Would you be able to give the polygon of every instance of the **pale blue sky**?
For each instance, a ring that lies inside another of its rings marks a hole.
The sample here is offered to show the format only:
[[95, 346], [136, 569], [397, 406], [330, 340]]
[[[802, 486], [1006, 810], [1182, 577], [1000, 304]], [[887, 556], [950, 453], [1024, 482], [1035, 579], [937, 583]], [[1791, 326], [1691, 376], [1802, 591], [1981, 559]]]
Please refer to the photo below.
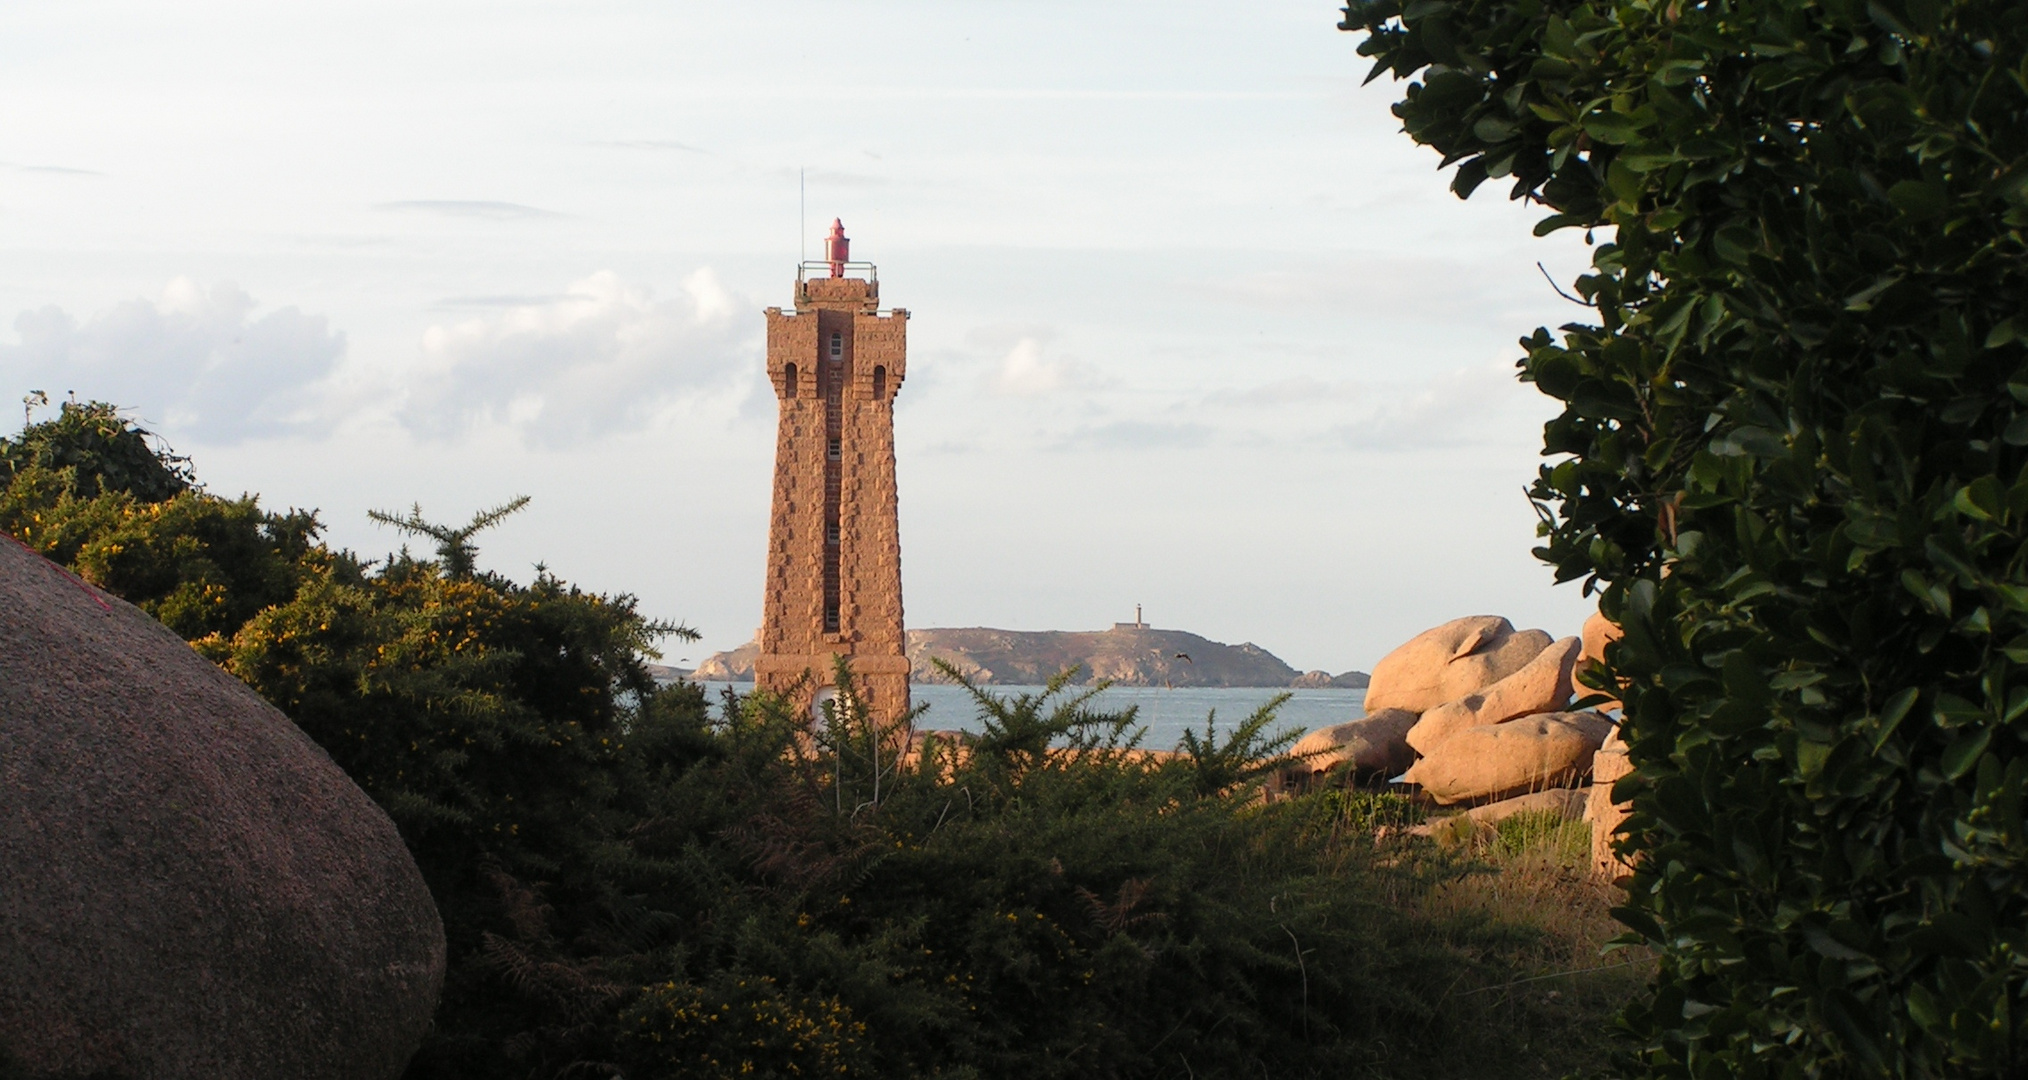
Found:
[[1397, 88], [1372, 84], [1329, 2], [342, 3], [225, 3], [12, 5], [0, 18], [0, 387], [118, 400], [192, 457], [212, 489], [322, 509], [334, 541], [374, 553], [396, 544], [363, 511], [412, 503], [445, 520], [526, 492], [534, 505], [483, 540], [482, 563], [524, 578], [537, 560], [590, 587], [638, 593], [646, 611], [705, 631], [672, 660], [743, 642], [757, 625], [774, 407], [760, 377], [761, 307], [786, 303], [798, 253], [797, 172], [808, 172], [808, 234], [842, 216], [859, 256], [880, 264], [885, 302], [911, 309], [911, 368], [897, 415], [909, 624], [1084, 629], [1131, 617], [1266, 647], [1302, 668], [1362, 668], [1416, 630], [1462, 614], [1498, 613], [1560, 635], [1576, 632], [1587, 603], [1530, 558], [1534, 517], [1522, 497], [1551, 403], [1511, 377], [1518, 335], [1583, 314], [1554, 295], [1534, 264], [1568, 281], [1586, 261], [1578, 238], [1531, 239], [1533, 213], [1492, 191], [1461, 204], [1387, 111]]

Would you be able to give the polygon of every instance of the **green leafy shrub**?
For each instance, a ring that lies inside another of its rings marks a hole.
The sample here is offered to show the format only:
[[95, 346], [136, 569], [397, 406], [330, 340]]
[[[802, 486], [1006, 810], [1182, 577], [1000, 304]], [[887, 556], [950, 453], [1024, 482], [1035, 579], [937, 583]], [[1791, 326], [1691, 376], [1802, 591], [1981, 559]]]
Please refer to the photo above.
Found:
[[1559, 580], [1583, 579], [1626, 632], [1605, 675], [1623, 681], [1634, 774], [1616, 789], [1634, 800], [1626, 844], [1640, 856], [1624, 917], [1664, 958], [1651, 998], [1626, 1016], [1650, 1076], [2020, 1076], [2028, 1073], [2028, 838], [2019, 808], [2028, 779], [2028, 578], [2021, 559], [2028, 494], [2028, 260], [2028, 7], [2012, 0], [1352, 0], [1345, 19], [1380, 72], [1415, 78], [1395, 110], [1409, 135], [1441, 152], [1461, 196], [1493, 178], [1554, 211], [1537, 229], [1607, 230], [1574, 296], [1593, 310], [1584, 321], [1525, 339], [1524, 376], [1566, 405], [1545, 430], [1546, 463], [1533, 489]]
[[607, 1050], [619, 1002], [663, 970], [659, 924], [676, 917], [639, 894], [660, 888], [664, 871], [627, 839], [653, 812], [656, 777], [703, 754], [703, 698], [694, 687], [657, 691], [640, 661], [659, 634], [682, 630], [641, 619], [631, 598], [585, 594], [544, 573], [525, 586], [491, 574], [449, 574], [441, 563], [401, 555], [353, 582], [328, 573], [311, 577], [290, 601], [259, 612], [229, 639], [205, 642], [206, 652], [285, 711], [389, 813], [411, 849], [443, 917], [451, 962], [435, 1028], [410, 1069], [417, 1076], [497, 1076], [503, 1068], [553, 1069]]
[[103, 402], [64, 402], [54, 419], [25, 425], [20, 437], [0, 440], [0, 484], [31, 470], [69, 473], [76, 492], [85, 498], [106, 492], [125, 492], [144, 502], [161, 502], [193, 487], [196, 481], [187, 459], [170, 453], [154, 435], [121, 416], [117, 407]]
[[[1276, 742], [1251, 725], [1209, 740], [1230, 754], [1159, 756], [1140, 750], [1133, 716], [1091, 710], [1089, 692], [1066, 692], [1067, 676], [1041, 693], [1001, 698], [975, 689], [983, 733], [973, 742], [885, 770], [876, 798], [873, 753], [804, 755], [792, 747], [796, 722], [784, 702], [759, 694], [741, 701], [719, 732], [734, 747], [777, 747], [704, 764], [675, 789], [767, 793], [723, 832], [744, 855], [758, 893], [698, 899], [697, 921], [724, 929], [685, 942], [682, 963], [693, 988], [712, 970], [769, 977], [807, 997], [832, 998], [867, 1030], [867, 1057], [879, 1075], [1143, 1076], [1189, 1069], [1204, 1075], [1340, 1075], [1396, 1061], [1387, 1042], [1404, 1029], [1445, 1030], [1434, 1010], [1445, 955], [1381, 901], [1371, 833], [1321, 828], [1308, 802], [1263, 803], [1256, 783], [1232, 782], [1231, 757], [1255, 757]], [[871, 723], [842, 694], [818, 743], [865, 745]]]
[[275, 515], [260, 509], [256, 498], [222, 499], [197, 487], [185, 461], [152, 448], [149, 433], [120, 417], [113, 405], [65, 403], [56, 419], [29, 426], [17, 439], [0, 439], [0, 531], [143, 609], [189, 640], [232, 632], [261, 609], [290, 599], [306, 569], [355, 575], [354, 565], [314, 543], [320, 529], [314, 514], [297, 510]]
[[1335, 791], [1269, 802], [1260, 789], [1286, 744], [1267, 709], [1226, 730], [1209, 722], [1174, 753], [1145, 750], [1134, 714], [1103, 711], [1064, 677], [1043, 693], [1005, 698], [975, 692], [982, 733], [964, 742], [916, 742], [903, 725], [877, 721], [841, 694], [815, 729], [781, 698], [730, 696], [712, 711], [695, 685], [655, 686], [641, 662], [658, 636], [685, 631], [644, 618], [630, 597], [583, 593], [544, 571], [525, 584], [476, 569], [472, 537], [515, 503], [452, 529], [410, 514], [378, 517], [435, 543], [435, 559], [400, 553], [374, 565], [318, 545], [308, 514], [280, 520], [191, 486], [155, 501], [103, 484], [80, 490], [75, 467], [33, 466], [12, 475], [1, 526], [158, 611], [190, 581], [220, 586], [223, 602], [178, 625], [196, 646], [287, 712], [391, 815], [416, 859], [445, 921], [449, 969], [433, 1027], [407, 1070], [411, 1078], [752, 1075], [989, 1078], [1211, 1076], [1502, 1077], [1596, 1058], [1562, 1035], [1575, 1020], [1501, 987], [1538, 976], [1541, 929], [1439, 913], [1428, 902], [1447, 885], [1492, 879], [1411, 840], [1378, 838], [1418, 813], [1400, 797]]

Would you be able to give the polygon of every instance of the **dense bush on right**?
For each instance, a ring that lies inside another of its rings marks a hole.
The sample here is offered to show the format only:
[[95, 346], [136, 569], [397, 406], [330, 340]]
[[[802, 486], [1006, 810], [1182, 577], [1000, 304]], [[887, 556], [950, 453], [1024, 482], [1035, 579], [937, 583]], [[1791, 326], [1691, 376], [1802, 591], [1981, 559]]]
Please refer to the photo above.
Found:
[[2017, 0], [1624, 0], [1351, 0], [1344, 21], [1381, 72], [1412, 80], [1396, 109], [1408, 134], [1442, 153], [1461, 196], [1494, 179], [1552, 211], [1537, 232], [1580, 227], [1595, 244], [1593, 267], [1573, 288], [1588, 310], [1571, 325], [1524, 340], [1523, 376], [1565, 404], [1544, 432], [1546, 461], [1533, 490], [1558, 576], [1602, 590], [1602, 609], [1627, 630], [1601, 675], [1622, 680], [1634, 773], [1618, 789], [1634, 802], [1625, 847], [1639, 858], [1623, 919], [1663, 957], [1653, 993], [1626, 1015], [1644, 1074], [1669, 1077], [2028, 1076], [2028, 843], [2022, 803], [2028, 776], [2028, 289], [2028, 7]]

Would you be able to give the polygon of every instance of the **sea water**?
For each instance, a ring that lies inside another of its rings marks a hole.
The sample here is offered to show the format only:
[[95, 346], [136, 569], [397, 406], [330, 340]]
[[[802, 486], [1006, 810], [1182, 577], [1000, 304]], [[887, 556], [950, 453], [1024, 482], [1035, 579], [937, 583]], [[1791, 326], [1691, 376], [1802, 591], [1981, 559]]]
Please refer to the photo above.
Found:
[[[1269, 730], [1306, 732], [1363, 717], [1364, 689], [1293, 689], [1254, 687], [1159, 687], [1113, 686], [1101, 691], [1089, 705], [1096, 709], [1123, 711], [1133, 707], [1136, 722], [1147, 730], [1141, 745], [1153, 749], [1173, 749], [1186, 728], [1202, 734], [1208, 717], [1215, 712], [1216, 731], [1224, 734], [1280, 693], [1291, 695], [1276, 713]], [[933, 729], [980, 730], [979, 705], [964, 688], [955, 685], [913, 684], [910, 691], [913, 703], [929, 707], [917, 721], [918, 727]], [[997, 697], [1041, 693], [1041, 686], [993, 685], [980, 688]], [[705, 682], [708, 699], [717, 703], [722, 689], [729, 685], [740, 694], [752, 691], [753, 683]], [[1069, 687], [1060, 692], [1058, 700], [1089, 688]]]

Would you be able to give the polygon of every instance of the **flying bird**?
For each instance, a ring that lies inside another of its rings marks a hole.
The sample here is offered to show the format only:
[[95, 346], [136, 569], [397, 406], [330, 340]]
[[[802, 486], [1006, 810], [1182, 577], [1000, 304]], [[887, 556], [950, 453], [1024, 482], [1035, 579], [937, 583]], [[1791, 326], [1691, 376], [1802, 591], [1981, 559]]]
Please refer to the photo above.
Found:
[[1186, 662], [1195, 663], [1187, 653], [1177, 652], [1175, 657]]

